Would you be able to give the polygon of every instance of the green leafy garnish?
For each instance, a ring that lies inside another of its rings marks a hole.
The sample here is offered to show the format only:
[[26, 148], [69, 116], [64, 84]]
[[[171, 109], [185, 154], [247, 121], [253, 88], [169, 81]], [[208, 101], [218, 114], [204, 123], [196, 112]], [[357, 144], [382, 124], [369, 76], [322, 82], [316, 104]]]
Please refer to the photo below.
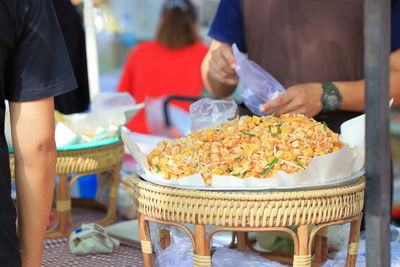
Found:
[[305, 169], [304, 165], [297, 159], [293, 160], [297, 163], [297, 165], [304, 169]]
[[161, 170], [162, 169], [158, 166], [160, 165], [156, 165], [157, 172], [160, 172]]
[[229, 167], [226, 171], [227, 173], [231, 173], [233, 170], [230, 168]]
[[269, 170], [270, 172], [270, 170], [275, 164], [279, 159], [278, 158], [274, 158], [267, 166], [261, 174], [261, 175], [265, 175]]
[[271, 126], [269, 124], [268, 127], [269, 132], [273, 131], [272, 130]]
[[242, 172], [241, 176], [243, 177], [248, 171], [247, 170], [243, 172]]
[[233, 174], [233, 176], [240, 176], [240, 173], [235, 173], [237, 174]]
[[257, 136], [254, 134], [250, 133], [242, 131], [240, 131], [244, 134], [250, 136]]
[[322, 123], [324, 127], [324, 129], [328, 128], [328, 127], [325, 121], [322, 122]]
[[282, 132], [281, 127], [280, 129], [280, 124], [279, 126], [278, 124], [277, 129], [278, 134], [281, 134]]

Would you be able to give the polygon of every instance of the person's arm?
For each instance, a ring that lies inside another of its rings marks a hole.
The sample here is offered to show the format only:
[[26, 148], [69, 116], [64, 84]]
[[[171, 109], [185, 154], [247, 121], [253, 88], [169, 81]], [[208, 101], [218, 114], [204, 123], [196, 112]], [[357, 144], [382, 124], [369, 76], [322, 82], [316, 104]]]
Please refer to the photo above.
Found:
[[[263, 112], [267, 114], [274, 114], [278, 115], [286, 113], [300, 113], [310, 117], [317, 115], [323, 108], [321, 101], [322, 91], [321, 83], [306, 83], [304, 84], [298, 84], [287, 89], [286, 92], [275, 99], [263, 105], [260, 109]], [[338, 88], [342, 97], [342, 102], [338, 110], [355, 111], [364, 111], [365, 91], [365, 80], [360, 80], [358, 81], [333, 81], [334, 85]], [[400, 48], [391, 54], [390, 59], [390, 98], [394, 98], [393, 108], [397, 108], [400, 107]]]
[[54, 138], [54, 109], [53, 98], [48, 98], [43, 100], [28, 102], [10, 102], [10, 109], [13, 143], [15, 154], [15, 174], [17, 187], [18, 217], [21, 256], [24, 267], [39, 267], [41, 262], [41, 257], [43, 249], [42, 244], [43, 244], [47, 225], [48, 225], [55, 182], [56, 154], [56, 148]]
[[69, 58], [53, 6], [53, 1], [29, 1], [25, 8], [20, 9], [19, 19], [21, 23], [21, 29], [16, 34], [15, 43], [5, 69], [7, 74], [5, 78], [5, 97], [10, 103], [13, 143], [16, 160], [17, 199], [19, 212], [19, 238], [21, 246], [22, 267], [41, 267], [42, 250], [46, 227], [49, 221], [49, 216], [54, 186], [55, 158], [54, 127], [54, 102], [53, 97], [69, 92], [76, 88], [76, 84]]
[[201, 69], [203, 81], [205, 86], [208, 91], [216, 97], [226, 97], [232, 94], [236, 87], [238, 83], [238, 77], [235, 70], [235, 65], [236, 63], [233, 56], [232, 48], [228, 45], [224, 43], [214, 40], [211, 45], [202, 63]]
[[238, 77], [234, 69], [236, 64], [233, 55], [231, 45], [236, 44], [241, 51], [245, 52], [246, 50], [241, 0], [221, 0], [215, 16], [210, 27], [209, 36], [214, 40], [211, 44], [210, 48], [202, 64], [202, 74], [203, 82], [207, 90], [216, 97], [226, 97], [232, 94], [238, 83]]

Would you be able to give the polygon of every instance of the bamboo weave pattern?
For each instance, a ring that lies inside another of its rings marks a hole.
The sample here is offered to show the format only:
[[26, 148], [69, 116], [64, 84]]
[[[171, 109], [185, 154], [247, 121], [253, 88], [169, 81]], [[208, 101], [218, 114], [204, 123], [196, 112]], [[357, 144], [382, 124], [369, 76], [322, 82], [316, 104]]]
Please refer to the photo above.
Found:
[[352, 242], [348, 244], [348, 254], [351, 255], [356, 255], [358, 254], [358, 250], [359, 244], [358, 242]]
[[127, 188], [131, 195], [137, 202], [138, 211], [144, 215], [157, 219], [173, 222], [234, 227], [280, 227], [323, 223], [348, 218], [360, 214], [363, 208], [365, 178], [359, 179], [356, 183], [346, 186], [335, 188], [304, 191], [268, 192], [226, 192], [191, 190], [181, 189], [157, 185], [142, 180], [135, 175], [127, 182]]
[[303, 255], [299, 256], [295, 255], [293, 257], [293, 267], [307, 267], [311, 266], [311, 255]]
[[152, 245], [150, 241], [147, 241], [141, 240], [141, 245], [142, 253], [147, 254], [152, 254], [153, 252]]
[[193, 257], [194, 263], [194, 267], [210, 267], [212, 266], [211, 261], [211, 256], [201, 256], [194, 254]]

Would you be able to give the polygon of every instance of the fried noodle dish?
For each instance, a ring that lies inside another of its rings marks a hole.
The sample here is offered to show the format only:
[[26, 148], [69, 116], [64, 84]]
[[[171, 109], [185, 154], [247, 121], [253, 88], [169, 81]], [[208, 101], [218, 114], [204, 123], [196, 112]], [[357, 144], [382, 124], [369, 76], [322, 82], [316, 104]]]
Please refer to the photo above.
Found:
[[241, 178], [255, 177], [260, 178], [267, 178], [276, 176], [278, 170], [291, 174], [298, 172], [306, 168], [314, 157], [333, 152], [342, 148], [343, 144], [339, 139], [339, 135], [331, 131], [324, 123], [320, 123], [302, 115], [286, 114], [279, 117], [272, 116], [264, 117], [253, 116], [242, 119], [235, 119], [227, 123], [221, 124], [213, 129], [205, 129], [194, 132], [187, 136], [174, 140], [168, 140], [158, 143], [157, 148], [150, 153], [147, 157], [151, 171], [161, 174], [167, 179], [177, 179], [199, 173], [201, 174], [206, 185], [211, 185], [212, 175], [235, 176]]

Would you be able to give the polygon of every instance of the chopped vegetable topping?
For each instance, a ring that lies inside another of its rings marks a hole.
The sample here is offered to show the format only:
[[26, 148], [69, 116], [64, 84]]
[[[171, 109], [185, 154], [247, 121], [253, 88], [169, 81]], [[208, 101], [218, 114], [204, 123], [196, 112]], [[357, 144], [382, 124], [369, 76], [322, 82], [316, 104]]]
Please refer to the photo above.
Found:
[[279, 159], [277, 158], [276, 158], [272, 160], [267, 166], [261, 174], [261, 175], [265, 175], [267, 172], [271, 170], [271, 169]]
[[244, 134], [250, 136], [257, 136], [254, 134], [250, 133], [242, 131], [240, 131]]
[[293, 160], [297, 163], [297, 165], [304, 169], [305, 169], [304, 165], [297, 159]]

